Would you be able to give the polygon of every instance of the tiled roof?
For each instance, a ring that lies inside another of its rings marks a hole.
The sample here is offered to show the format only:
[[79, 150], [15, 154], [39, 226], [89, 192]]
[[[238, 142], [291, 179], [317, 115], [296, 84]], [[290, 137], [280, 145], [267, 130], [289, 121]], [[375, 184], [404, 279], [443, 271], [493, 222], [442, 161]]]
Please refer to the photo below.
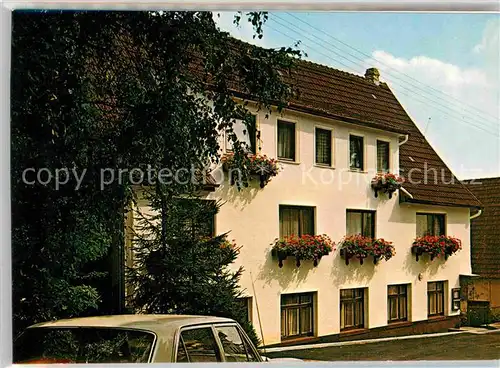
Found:
[[[408, 179], [410, 174], [412, 180], [421, 184], [406, 182], [403, 187], [413, 196], [413, 200], [407, 197], [406, 202], [414, 202], [444, 205], [474, 207], [478, 207], [482, 205], [477, 199], [451, 172], [413, 122], [386, 83], [375, 84], [364, 77], [352, 74], [321, 65], [306, 61], [300, 61], [294, 70], [290, 81], [299, 89], [299, 95], [297, 99], [291, 101], [288, 107], [293, 110], [297, 110], [319, 115], [327, 116], [355, 124], [409, 135], [408, 141], [400, 147], [400, 169], [402, 176]], [[424, 181], [424, 170], [427, 166], [428, 171], [427, 182]], [[432, 173], [435, 168], [438, 176], [436, 182]]]
[[481, 276], [491, 278], [500, 278], [500, 248], [499, 244], [500, 234], [500, 178], [478, 179], [474, 180], [479, 184], [469, 184], [471, 190], [482, 203], [484, 207], [481, 215], [471, 221], [471, 253], [472, 271]]

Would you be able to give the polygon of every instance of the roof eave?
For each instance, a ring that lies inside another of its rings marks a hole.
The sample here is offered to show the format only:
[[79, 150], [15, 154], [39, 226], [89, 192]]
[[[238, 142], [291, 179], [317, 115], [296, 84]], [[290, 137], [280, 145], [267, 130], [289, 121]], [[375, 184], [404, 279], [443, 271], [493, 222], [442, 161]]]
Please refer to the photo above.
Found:
[[411, 204], [433, 205], [438, 206], [457, 207], [475, 209], [482, 209], [482, 207], [478, 204], [471, 204], [473, 203], [465, 204], [460, 204], [448, 202], [440, 201], [436, 201], [417, 199], [413, 198], [413, 199], [406, 196], [401, 196], [400, 199], [400, 203]]

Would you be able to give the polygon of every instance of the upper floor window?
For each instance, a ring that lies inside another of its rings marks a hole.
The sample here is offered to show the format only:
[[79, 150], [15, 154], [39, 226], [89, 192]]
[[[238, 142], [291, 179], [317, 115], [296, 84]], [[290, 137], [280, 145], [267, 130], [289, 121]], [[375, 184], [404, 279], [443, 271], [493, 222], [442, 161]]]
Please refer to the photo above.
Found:
[[175, 215], [183, 233], [188, 234], [194, 238], [205, 237], [211, 237], [215, 235], [215, 215], [217, 211], [217, 203], [213, 200], [182, 198], [175, 199], [177, 204], [175, 210]]
[[375, 211], [350, 210], [346, 210], [346, 235], [357, 235], [359, 234], [363, 236], [373, 238], [375, 235]]
[[388, 172], [389, 172], [389, 162], [390, 146], [389, 142], [377, 140], [377, 172], [383, 173]]
[[[246, 151], [256, 154], [256, 116], [252, 114], [249, 118], [248, 123], [240, 119], [235, 119], [233, 126], [233, 131], [239, 141], [246, 144]], [[226, 151], [233, 151], [233, 144], [227, 133], [226, 135]]]
[[445, 214], [427, 214], [417, 213], [416, 217], [417, 231], [417, 236], [428, 236], [426, 235], [436, 236], [445, 235]]
[[278, 151], [278, 158], [287, 160], [296, 161], [296, 127], [295, 123], [278, 120], [278, 135], [277, 139]]
[[360, 136], [350, 135], [350, 145], [349, 143], [350, 150], [349, 154], [350, 160], [350, 170], [364, 170], [364, 138]]
[[295, 235], [297, 236], [308, 235], [314, 235], [314, 207], [292, 206], [280, 206], [279, 209], [280, 233], [280, 237]]
[[332, 166], [332, 134], [331, 130], [316, 128], [315, 131], [315, 142], [316, 164], [321, 165]]

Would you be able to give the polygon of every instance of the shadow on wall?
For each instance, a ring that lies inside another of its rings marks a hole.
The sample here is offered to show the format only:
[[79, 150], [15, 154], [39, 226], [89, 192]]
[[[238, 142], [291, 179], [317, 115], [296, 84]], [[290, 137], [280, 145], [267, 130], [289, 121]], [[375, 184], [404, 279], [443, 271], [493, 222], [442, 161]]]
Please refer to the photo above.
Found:
[[403, 267], [407, 274], [414, 275], [416, 281], [420, 273], [428, 275], [431, 280], [433, 276], [437, 274], [439, 270], [443, 265], [445, 261], [443, 257], [438, 257], [431, 261], [429, 254], [424, 254], [419, 256], [419, 260], [417, 263], [415, 254], [411, 252], [411, 244], [407, 247], [405, 259], [403, 263]]
[[[288, 288], [289, 285], [293, 283], [299, 283], [307, 279], [309, 272], [317, 270], [313, 265], [313, 261], [305, 260], [301, 261], [300, 267], [296, 267], [296, 261], [294, 257], [289, 257], [283, 261], [283, 266], [281, 269], [278, 265], [278, 260], [271, 255], [271, 248], [266, 249], [266, 262], [261, 267], [258, 276], [258, 280], [264, 281], [267, 286], [274, 282], [278, 282], [281, 290]], [[321, 262], [327, 261], [324, 258]]]
[[253, 179], [249, 183], [249, 187], [243, 187], [239, 191], [236, 185], [231, 185], [229, 180], [225, 180], [220, 187], [218, 192], [223, 199], [227, 202], [231, 203], [233, 206], [241, 211], [249, 204], [251, 203], [261, 189], [257, 180]]
[[333, 263], [331, 269], [331, 275], [334, 285], [341, 286], [348, 284], [355, 284], [359, 285], [368, 284], [369, 280], [373, 277], [375, 270], [378, 266], [373, 263], [373, 257], [364, 258], [362, 266], [358, 258], [351, 258], [348, 265], [346, 265], [345, 259], [341, 257], [339, 249], [338, 249], [330, 256], [334, 259], [332, 261]]

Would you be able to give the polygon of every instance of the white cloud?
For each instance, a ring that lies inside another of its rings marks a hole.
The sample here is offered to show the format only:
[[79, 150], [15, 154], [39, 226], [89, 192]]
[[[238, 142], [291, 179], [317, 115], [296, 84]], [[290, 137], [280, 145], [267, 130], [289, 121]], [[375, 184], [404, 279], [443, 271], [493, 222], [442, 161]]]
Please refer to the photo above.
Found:
[[[379, 62], [374, 63], [381, 73], [381, 78], [389, 84], [404, 107], [438, 152], [459, 177], [471, 177], [471, 170], [481, 172], [483, 176], [500, 175], [500, 138], [494, 135], [500, 133], [499, 110], [499, 100], [500, 92], [498, 79], [492, 78], [491, 70], [487, 68], [465, 68], [423, 55], [407, 59], [397, 57], [387, 52], [378, 50], [371, 55]], [[487, 53], [496, 44], [486, 41], [481, 52]], [[366, 66], [373, 66], [373, 61], [366, 60]], [[489, 132], [478, 129], [477, 126]]]
[[498, 58], [499, 51], [500, 35], [500, 19], [492, 19], [487, 22], [483, 35], [481, 42], [474, 47], [473, 50], [476, 53], [482, 53], [486, 51], [491, 53], [493, 56], [493, 54]]

